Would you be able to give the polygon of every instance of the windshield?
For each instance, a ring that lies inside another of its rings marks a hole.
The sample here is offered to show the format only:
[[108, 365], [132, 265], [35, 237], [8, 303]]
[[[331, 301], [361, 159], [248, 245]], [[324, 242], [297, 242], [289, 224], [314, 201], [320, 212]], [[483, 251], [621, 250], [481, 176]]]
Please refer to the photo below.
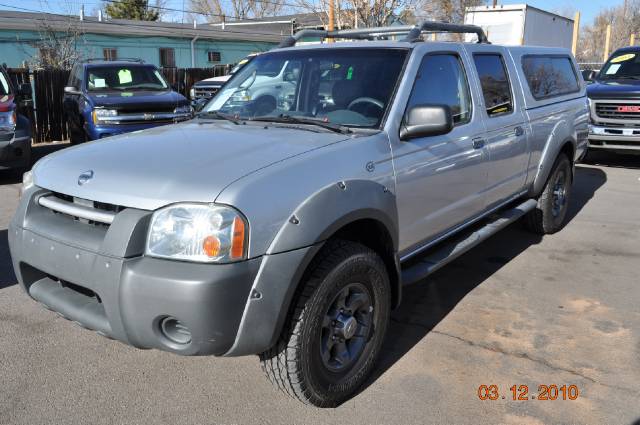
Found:
[[640, 79], [640, 54], [636, 53], [622, 53], [618, 54], [614, 54], [610, 60], [606, 63], [600, 72], [599, 77], [601, 79]]
[[9, 82], [4, 72], [0, 72], [0, 95], [6, 95], [10, 94], [10, 87]]
[[87, 83], [87, 89], [90, 91], [107, 91], [120, 90], [124, 91], [141, 90], [166, 90], [168, 85], [157, 69], [150, 66], [111, 66], [93, 67], [88, 68]]
[[204, 108], [204, 112], [216, 112], [245, 119], [287, 116], [321, 120], [327, 123], [353, 127], [374, 128], [380, 125], [400, 75], [407, 53], [406, 49], [348, 48], [326, 48], [322, 49], [283, 51], [260, 55], [244, 66]]

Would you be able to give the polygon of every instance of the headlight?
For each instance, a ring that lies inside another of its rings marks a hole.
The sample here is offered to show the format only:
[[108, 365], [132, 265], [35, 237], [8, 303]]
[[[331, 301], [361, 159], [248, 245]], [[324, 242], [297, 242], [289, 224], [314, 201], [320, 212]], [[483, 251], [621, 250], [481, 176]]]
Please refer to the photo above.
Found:
[[188, 105], [183, 105], [185, 106], [180, 106], [174, 109], [174, 114], [178, 115], [179, 113], [180, 115], [191, 114], [192, 112], [192, 107]]
[[118, 114], [119, 113], [115, 110], [107, 109], [94, 109], [92, 113], [92, 116], [94, 124], [97, 124], [104, 121], [104, 118], [113, 117], [117, 116]]
[[28, 171], [23, 174], [23, 179], [22, 186], [20, 192], [20, 197], [22, 197], [22, 194], [27, 190], [32, 187], [33, 187], [34, 183], [32, 171]]
[[191, 99], [195, 99], [195, 89], [193, 86], [189, 91], [189, 95]]
[[17, 117], [15, 111], [9, 111], [7, 112], [0, 112], [0, 130], [12, 132], [15, 130]]
[[240, 213], [230, 207], [224, 206], [201, 204], [186, 204], [177, 204], [158, 210], [153, 214], [147, 238], [145, 254], [149, 256], [198, 262], [217, 263], [224, 263], [242, 260], [246, 258], [246, 248], [248, 232], [248, 225]]
[[245, 89], [246, 90], [241, 90], [234, 92], [232, 96], [230, 98], [231, 101], [240, 102], [246, 102], [251, 100], [251, 95], [249, 91]]

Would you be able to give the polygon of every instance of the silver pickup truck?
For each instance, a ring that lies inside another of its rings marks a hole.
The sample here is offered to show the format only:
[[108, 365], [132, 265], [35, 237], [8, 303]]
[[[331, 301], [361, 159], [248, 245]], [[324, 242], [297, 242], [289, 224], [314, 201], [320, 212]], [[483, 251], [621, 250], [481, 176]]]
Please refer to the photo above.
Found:
[[[79, 325], [139, 348], [155, 348], [183, 355], [236, 356], [258, 354], [269, 380], [288, 394], [316, 406], [336, 406], [355, 393], [374, 368], [393, 308], [399, 307], [403, 286], [417, 282], [520, 217], [534, 233], [553, 233], [563, 228], [572, 187], [574, 164], [586, 148], [589, 117], [584, 85], [571, 54], [565, 49], [497, 46], [489, 44], [481, 28], [428, 22], [418, 26], [336, 31], [304, 31], [284, 41], [279, 48], [255, 58], [235, 75], [197, 117], [189, 122], [118, 136], [72, 148], [44, 157], [24, 179], [22, 198], [8, 233], [15, 274], [29, 296]], [[296, 90], [282, 90], [274, 103], [252, 98], [251, 86], [258, 76], [274, 75], [274, 94], [283, 86], [276, 73], [288, 62], [287, 80]], [[425, 32], [434, 31], [478, 33], [479, 43], [423, 42]], [[303, 37], [349, 39], [345, 42], [294, 46]]]

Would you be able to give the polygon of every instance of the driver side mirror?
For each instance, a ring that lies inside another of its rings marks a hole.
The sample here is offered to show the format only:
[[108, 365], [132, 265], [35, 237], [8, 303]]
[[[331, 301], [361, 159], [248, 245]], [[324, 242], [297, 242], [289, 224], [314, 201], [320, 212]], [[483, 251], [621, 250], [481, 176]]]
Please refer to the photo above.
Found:
[[594, 70], [582, 70], [581, 72], [584, 80], [587, 82], [592, 82], [596, 79], [598, 72]]
[[449, 133], [454, 127], [453, 119], [450, 107], [445, 105], [417, 105], [410, 108], [406, 114], [401, 127], [399, 136], [401, 140], [406, 141], [416, 138], [440, 135]]
[[201, 99], [197, 99], [192, 105], [194, 108], [195, 112], [200, 112], [208, 102], [210, 100], [205, 98], [199, 98]]

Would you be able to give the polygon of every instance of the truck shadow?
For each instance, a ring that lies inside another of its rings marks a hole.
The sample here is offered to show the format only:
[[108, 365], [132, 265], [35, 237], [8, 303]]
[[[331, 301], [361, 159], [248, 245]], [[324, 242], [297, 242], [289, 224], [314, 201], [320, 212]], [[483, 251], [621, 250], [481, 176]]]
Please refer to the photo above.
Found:
[[[525, 230], [520, 223], [515, 223], [430, 276], [427, 280], [405, 288], [403, 292], [403, 300], [399, 308], [392, 313], [391, 321], [378, 363], [371, 378], [362, 390], [373, 383], [406, 354], [438, 325], [468, 294], [532, 245], [538, 244], [543, 238], [539, 235], [535, 235]], [[597, 168], [578, 166], [576, 170], [575, 184], [568, 216], [569, 221], [573, 220], [594, 195], [597, 190], [604, 185], [607, 179], [605, 172]]]
[[10, 286], [16, 285], [17, 281], [14, 273], [10, 255], [8, 245], [8, 233], [6, 229], [2, 229], [4, 230], [0, 230], [0, 290]]

